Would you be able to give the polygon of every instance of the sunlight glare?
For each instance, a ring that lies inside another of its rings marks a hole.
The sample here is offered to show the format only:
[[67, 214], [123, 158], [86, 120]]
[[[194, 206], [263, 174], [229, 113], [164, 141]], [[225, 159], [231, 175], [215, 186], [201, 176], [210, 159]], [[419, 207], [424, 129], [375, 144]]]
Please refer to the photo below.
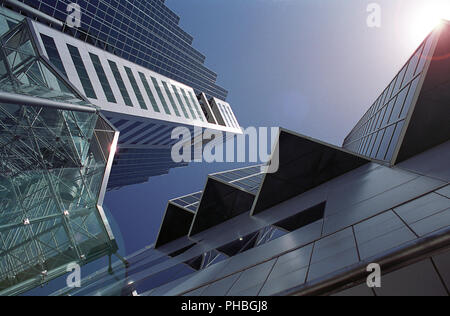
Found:
[[434, 29], [442, 23], [442, 20], [450, 20], [450, 0], [438, 0], [434, 1], [423, 1], [426, 3], [418, 9], [416, 14], [417, 18], [411, 24], [411, 33], [412, 39], [415, 43], [419, 43], [423, 41], [428, 34]]

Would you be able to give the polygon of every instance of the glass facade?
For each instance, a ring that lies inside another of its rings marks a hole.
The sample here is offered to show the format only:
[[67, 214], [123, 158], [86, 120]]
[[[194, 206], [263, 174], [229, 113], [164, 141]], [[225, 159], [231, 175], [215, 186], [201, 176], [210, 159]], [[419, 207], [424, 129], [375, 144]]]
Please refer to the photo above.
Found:
[[264, 174], [261, 169], [262, 165], [260, 166], [253, 166], [245, 168], [233, 170], [220, 173], [212, 174], [211, 177], [212, 178], [218, 179], [226, 183], [233, 184], [241, 189], [253, 194], [256, 194], [258, 191], [264, 178]]
[[176, 104], [173, 96], [166, 82], [164, 81], [162, 81], [163, 86], [171, 104], [174, 111], [176, 115], [176, 116], [180, 117], [180, 114]]
[[[81, 26], [78, 30], [65, 27], [63, 31], [75, 37], [156, 72], [194, 88], [197, 93], [204, 92], [208, 95], [226, 100], [227, 91], [215, 84], [217, 75], [204, 66], [205, 57], [192, 47], [193, 38], [178, 26], [179, 18], [169, 9], [165, 6], [164, 1], [130, 0], [81, 0], [77, 2], [82, 9]], [[71, 0], [19, 0], [27, 5], [61, 21], [65, 23], [67, 16], [67, 7]], [[56, 29], [60, 27], [53, 25]]]
[[191, 194], [190, 195], [178, 198], [174, 200], [171, 200], [172, 203], [180, 207], [185, 208], [191, 211], [196, 212], [201, 199], [202, 193], [203, 192], [199, 192]]
[[[43, 40], [42, 46], [48, 53], [49, 59], [69, 71], [68, 78], [80, 91], [91, 91], [91, 96], [96, 95], [96, 99], [90, 99], [93, 104], [108, 112], [120, 113], [125, 116], [130, 114], [152, 119], [162, 119], [179, 123], [183, 122], [188, 125], [204, 125], [199, 122], [206, 123], [205, 117], [211, 112], [210, 108], [203, 109], [200, 105], [195, 92], [193, 88], [144, 68], [127, 60], [117, 57], [106, 51], [101, 51], [92, 45], [88, 45], [48, 26], [37, 22], [30, 23]], [[241, 129], [234, 127], [227, 111], [228, 127], [235, 129], [238, 134]], [[225, 101], [221, 101], [224, 109], [230, 106]], [[155, 116], [155, 112], [160, 113], [167, 117]], [[61, 55], [66, 57], [61, 64]], [[71, 57], [67, 58], [68, 55], [74, 56], [73, 61]], [[132, 106], [135, 110], [127, 109]], [[217, 125], [215, 121], [210, 123]], [[202, 97], [207, 97], [202, 93]]]
[[168, 106], [166, 101], [162, 93], [161, 87], [156, 79], [157, 78], [151, 77], [152, 82], [156, 90], [160, 100], [162, 104], [166, 114], [171, 115], [171, 113]]
[[79, 78], [83, 87], [85, 94], [88, 98], [97, 99], [96, 95], [88, 74], [82, 59], [80, 55], [80, 53], [77, 47], [67, 44], [68, 48], [74, 64]]
[[41, 34], [41, 38], [42, 40], [48, 56], [49, 58], [55, 66], [61, 73], [67, 77], [67, 74], [62, 62], [60, 55], [57, 49], [54, 41], [51, 37]]
[[[289, 218], [270, 225], [266, 225], [243, 236], [222, 244], [216, 247], [212, 247], [202, 241], [185, 246], [173, 251], [163, 251], [150, 247], [130, 256], [127, 260], [131, 265], [127, 268], [119, 263], [113, 268], [116, 274], [115, 278], [108, 276], [102, 271], [83, 280], [83, 289], [64, 289], [53, 294], [55, 295], [133, 295], [133, 292], [142, 295], [157, 295], [158, 291], [169, 284], [176, 286], [177, 280], [182, 281], [184, 277], [191, 275], [200, 271], [208, 269], [215, 265], [224, 261], [230, 262], [234, 256], [243, 254], [250, 250], [263, 246], [301, 228], [319, 221], [323, 218], [325, 207], [323, 203], [309, 209], [299, 211]], [[202, 192], [198, 192], [169, 201], [178, 206], [195, 211], [196, 207], [201, 200]], [[199, 249], [206, 249], [199, 254]]]
[[186, 118], [189, 118], [188, 114], [186, 110], [186, 108], [181, 98], [176, 86], [174, 85], [172, 85], [172, 88], [179, 103], [182, 109], [183, 113]]
[[185, 91], [181, 87], [180, 91], [181, 90], [183, 97], [187, 105], [190, 112], [190, 113], [194, 119], [194, 120], [198, 118], [197, 117], [191, 103], [188, 98]]
[[127, 106], [133, 107], [133, 104], [126, 88], [123, 80], [116, 63], [112, 61], [108, 61], [109, 64], [112, 71], [117, 84], [122, 95], [124, 101]]
[[[95, 108], [79, 95], [34, 48], [33, 36], [26, 23], [15, 23], [1, 10], [0, 17], [1, 63], [0, 86], [0, 214], [0, 295], [17, 295], [65, 274], [68, 264], [75, 263], [82, 265], [117, 251], [117, 247], [105, 216], [101, 203], [105, 188], [105, 173], [111, 160], [109, 152], [117, 133], [98, 113]], [[8, 98], [14, 94], [14, 101]]]
[[[201, 111], [200, 106], [198, 100], [193, 96], [192, 92], [189, 91], [189, 95], [192, 103], [197, 113], [197, 114], [201, 121], [206, 121], [201, 113]], [[183, 94], [186, 94], [184, 90], [182, 89]]]
[[[183, 166], [186, 164], [173, 164], [170, 156], [165, 155], [165, 161], [157, 161], [150, 151], [160, 149], [166, 152], [177, 142], [170, 137], [174, 126], [181, 125], [191, 128], [195, 126], [204, 128], [206, 124], [207, 109], [203, 110], [197, 98], [195, 85], [182, 80], [163, 71], [145, 65], [131, 58], [118, 54], [104, 46], [97, 47], [84, 43], [85, 38], [81, 38], [75, 33], [76, 40], [70, 34], [70, 28], [64, 33], [51, 25], [30, 21], [33, 29], [43, 39], [39, 43], [48, 55], [49, 59], [66, 72], [68, 78], [79, 91], [84, 92], [91, 102], [107, 115], [110, 122], [121, 131], [119, 142], [121, 146], [111, 173], [110, 189], [121, 187], [124, 183], [133, 184], [132, 177], [138, 183], [144, 182], [145, 175], [155, 176], [167, 173], [170, 168]], [[131, 152], [142, 157], [141, 162], [145, 165], [142, 171], [138, 163], [133, 163], [127, 157]], [[82, 20], [88, 17], [83, 8], [90, 5], [97, 6], [98, 2], [80, 3], [82, 10]], [[130, 31], [127, 25], [122, 23], [114, 31], [123, 32]], [[48, 14], [48, 7], [44, 0], [37, 8]], [[211, 122], [215, 126], [207, 125], [210, 128], [221, 130], [228, 129]], [[49, 4], [57, 7], [66, 2], [56, 1]], [[202, 95], [208, 94], [207, 87], [201, 87]], [[139, 7], [138, 1], [133, 1], [133, 7]], [[25, 9], [22, 13], [34, 15]], [[235, 133], [241, 133], [240, 129], [235, 128]], [[126, 40], [134, 40], [131, 34]], [[128, 173], [130, 179], [125, 179]], [[149, 6], [157, 5], [152, 2]], [[37, 20], [43, 22], [42, 17]], [[151, 36], [148, 31], [145, 35]], [[230, 123], [228, 127], [233, 127]]]
[[[119, 146], [119, 149], [116, 155], [108, 184], [108, 190], [117, 189], [127, 185], [147, 182], [149, 177], [155, 176], [168, 173], [171, 168], [183, 167], [187, 165], [187, 163], [174, 163], [171, 158], [171, 148], [165, 148], [160, 149], [154, 148], [150, 149], [132, 148], [124, 148]], [[141, 133], [148, 134], [144, 131], [150, 129], [154, 126], [145, 125]], [[168, 130], [163, 130], [164, 134], [168, 132]], [[150, 135], [155, 134], [155, 132], [150, 132]]]
[[148, 109], [145, 102], [141, 92], [139, 88], [131, 68], [127, 67], [125, 67], [126, 72], [129, 80], [131, 84], [135, 94], [138, 100], [141, 109], [147, 110]]
[[108, 101], [112, 103], [116, 103], [116, 100], [113, 93], [107, 77], [104, 70], [100, 60], [98, 56], [92, 53], [89, 53], [90, 57], [93, 64], [106, 97]]
[[151, 102], [152, 107], [155, 112], [160, 113], [160, 111], [159, 109], [154, 95], [150, 88], [150, 86], [146, 77], [143, 73], [139, 72], [139, 75], [143, 85]]
[[411, 107], [413, 107], [414, 98], [418, 92], [418, 86], [422, 77], [423, 72], [426, 61], [430, 58], [430, 50], [434, 41], [433, 32], [422, 44], [398, 74], [370, 108], [347, 137], [344, 142], [344, 148], [348, 149], [359, 154], [378, 160], [387, 162], [391, 162], [396, 148], [399, 142], [399, 138], [405, 127], [405, 121]]
[[129, 266], [125, 267], [119, 263], [113, 267], [115, 272], [114, 276], [108, 276], [105, 272], [101, 271], [83, 280], [83, 289], [63, 289], [53, 294], [58, 296], [69, 295], [79, 296], [82, 295], [98, 295], [102, 296], [117, 295], [128, 296], [133, 295], [133, 292], [147, 295], [163, 286], [199, 271], [209, 268], [236, 255], [243, 253], [253, 248], [261, 246], [289, 233], [274, 226], [268, 226], [254, 232], [216, 249], [212, 249], [183, 261], [179, 258], [183, 256], [186, 252], [196, 246], [196, 244], [190, 245], [170, 254], [166, 254], [155, 249], [153, 247], [145, 250], [128, 258]]

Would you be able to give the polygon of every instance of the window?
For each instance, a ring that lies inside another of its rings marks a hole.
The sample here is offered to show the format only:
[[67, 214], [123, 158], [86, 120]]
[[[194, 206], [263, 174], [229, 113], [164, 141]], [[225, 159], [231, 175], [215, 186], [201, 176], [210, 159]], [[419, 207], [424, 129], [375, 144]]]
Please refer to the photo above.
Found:
[[239, 124], [238, 124], [236, 119], [230, 107], [226, 105], [224, 105], [225, 110], [228, 114], [231, 122], [234, 127], [238, 128], [239, 126]]
[[79, 52], [78, 48], [75, 47], [69, 44], [67, 44], [70, 54], [80, 80], [83, 87], [85, 93], [88, 98], [97, 99], [96, 95], [89, 77], [82, 59]]
[[180, 117], [180, 114], [174, 100], [171, 92], [170, 91], [168, 86], [166, 82], [162, 81], [163, 87], [164, 85], [165, 90], [170, 102], [171, 103], [176, 115], [179, 117]]
[[197, 117], [189, 100], [184, 90], [182, 88], [180, 89], [182, 93], [187, 105], [192, 117], [193, 117], [194, 121], [195, 119], [196, 121]]
[[160, 99], [166, 114], [171, 115], [171, 113], [169, 109], [165, 99], [163, 95], [160, 87], [156, 79], [157, 78], [151, 77], [153, 84], [155, 88]]
[[184, 104], [182, 101], [182, 100], [175, 85], [172, 85], [172, 89], [174, 90], [175, 94], [176, 97], [182, 109], [184, 116], [189, 119], [189, 117]]
[[392, 137], [387, 154], [386, 153], [385, 159], [389, 161], [392, 160], [393, 156], [399, 140], [400, 134], [401, 133], [403, 129], [404, 121], [400, 121], [400, 122], [396, 124], [394, 135]]
[[228, 124], [228, 126], [233, 127], [233, 124], [228, 112], [225, 106], [226, 105], [220, 104], [219, 105], [219, 106], [221, 110], [222, 114], [223, 113], [226, 120]]
[[128, 77], [132, 87], [138, 100], [139, 104], [142, 109], [146, 110], [148, 109], [145, 102], [134, 76], [132, 70], [128, 67], [124, 67], [126, 71]]
[[124, 100], [125, 104], [128, 106], [133, 107], [133, 104], [126, 88], [121, 75], [117, 66], [115, 62], [108, 60], [111, 69], [115, 78], [117, 84]]
[[417, 91], [418, 84], [420, 80], [420, 76], [418, 77], [416, 77], [410, 86], [410, 91], [409, 89], [408, 94], [400, 114], [400, 118], [406, 118], [407, 115], [412, 105], [413, 100], [415, 95]]
[[51, 37], [41, 34], [41, 38], [43, 42], [46, 51], [49, 59], [56, 67], [61, 73], [67, 77], [67, 74], [62, 62], [61, 58], [54, 41]]
[[113, 93], [109, 83], [107, 79], [107, 77], [102, 66], [99, 58], [97, 55], [90, 53], [90, 57], [95, 69], [98, 76], [104, 92], [108, 102], [115, 103], [116, 103], [116, 100]]
[[376, 159], [383, 160], [384, 160], [391, 140], [395, 129], [395, 124], [386, 128], [384, 136], [377, 155]]
[[187, 92], [189, 93], [192, 103], [193, 103], [196, 110], [200, 119], [203, 121], [204, 121], [204, 119], [202, 115], [201, 114], [201, 110], [200, 110], [198, 102], [196, 98], [195, 99], [191, 91]]
[[139, 71], [139, 75], [143, 85], [151, 102], [153, 108], [155, 112], [160, 113], [156, 100], [151, 90], [148, 82], [144, 74], [140, 72]]

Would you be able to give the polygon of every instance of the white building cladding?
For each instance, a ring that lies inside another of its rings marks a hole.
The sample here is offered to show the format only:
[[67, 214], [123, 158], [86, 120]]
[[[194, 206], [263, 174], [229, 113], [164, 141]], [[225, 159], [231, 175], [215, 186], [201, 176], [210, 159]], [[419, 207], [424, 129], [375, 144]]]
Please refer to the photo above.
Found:
[[[422, 83], [410, 108], [403, 135], [394, 146], [398, 152], [396, 161], [388, 163], [281, 129], [278, 139], [280, 167], [276, 173], [261, 175], [259, 166], [230, 171], [209, 176], [203, 191], [169, 201], [156, 244], [128, 257], [130, 266], [114, 265], [116, 275], [107, 275], [107, 269], [87, 279], [86, 287], [76, 290], [66, 289], [54, 294], [95, 295], [128, 295], [134, 292], [143, 295], [227, 295], [231, 296], [336, 294], [341, 295], [449, 295], [450, 285], [450, 162], [449, 102], [450, 58], [443, 58], [450, 54], [450, 25], [445, 25], [435, 33], [434, 44], [425, 58]], [[382, 287], [374, 289], [366, 287], [367, 266], [374, 262], [380, 264], [382, 271]], [[419, 129], [432, 126], [432, 130], [422, 130], [422, 137], [416, 137]], [[123, 274], [129, 277], [117, 280], [116, 276]]]
[[[182, 163], [175, 163], [171, 160], [170, 153], [171, 146], [179, 140], [171, 140], [172, 129], [179, 126], [189, 127], [194, 138], [205, 128], [236, 134], [242, 133], [238, 122], [228, 102], [216, 99], [211, 101], [212, 107], [203, 95], [205, 102], [200, 103], [194, 91], [191, 87], [170, 79], [124, 59], [37, 22], [33, 22], [43, 52], [60, 71], [62, 75], [67, 76], [71, 83], [84, 93], [91, 103], [99, 107], [106, 116], [120, 132], [119, 147], [110, 179], [109, 189], [147, 181], [148, 177], [166, 173], [172, 168], [187, 165]], [[214, 120], [208, 119], [210, 113], [214, 113]], [[197, 134], [194, 135], [194, 127], [199, 127]]]

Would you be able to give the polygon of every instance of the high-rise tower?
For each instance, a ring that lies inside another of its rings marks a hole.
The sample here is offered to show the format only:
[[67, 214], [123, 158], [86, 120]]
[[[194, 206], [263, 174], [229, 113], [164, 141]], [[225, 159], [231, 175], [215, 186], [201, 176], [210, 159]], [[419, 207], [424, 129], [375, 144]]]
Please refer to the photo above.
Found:
[[127, 185], [145, 182], [150, 177], [168, 173], [171, 168], [186, 166], [186, 162], [174, 162], [171, 157], [172, 146], [178, 141], [171, 138], [173, 129], [182, 126], [191, 130], [192, 146], [205, 143], [200, 134], [205, 128], [236, 134], [241, 133], [241, 129], [231, 107], [225, 100], [227, 92], [215, 84], [216, 75], [203, 66], [204, 57], [191, 46], [193, 38], [178, 27], [179, 18], [165, 6], [163, 1], [78, 1], [81, 17], [80, 27], [70, 27], [66, 22], [68, 15], [67, 8], [71, 2], [63, 0], [53, 1], [44, 0], [30, 1], [4, 0], [2, 4], [34, 19], [30, 23], [34, 28], [41, 51], [75, 87], [82, 91], [89, 101], [98, 107], [120, 132], [119, 144], [107, 189], [116, 189]]

